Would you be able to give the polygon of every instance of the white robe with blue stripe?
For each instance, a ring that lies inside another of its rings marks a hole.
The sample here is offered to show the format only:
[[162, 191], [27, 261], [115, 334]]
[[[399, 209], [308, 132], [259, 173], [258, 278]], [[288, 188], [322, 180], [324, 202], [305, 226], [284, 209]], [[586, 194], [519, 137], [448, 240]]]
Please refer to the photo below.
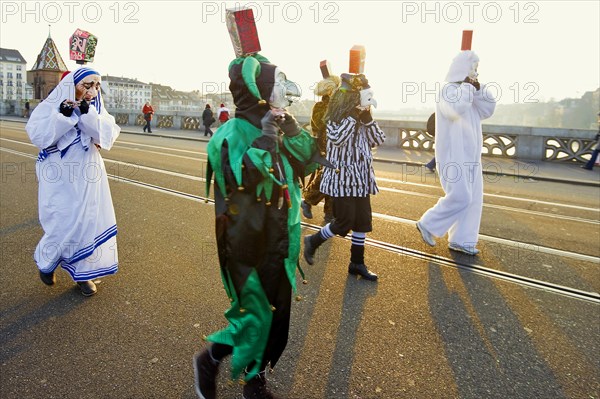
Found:
[[39, 218], [44, 234], [35, 251], [34, 258], [39, 269], [46, 273], [52, 272], [60, 265], [77, 281], [84, 281], [115, 273], [118, 268], [118, 261], [116, 237], [117, 231], [115, 215], [105, 165], [96, 144], [106, 150], [110, 149], [121, 131], [113, 117], [101, 108], [100, 115], [96, 107], [90, 106], [88, 113], [81, 116], [77, 108], [69, 118], [58, 112], [58, 104], [65, 98], [54, 101], [44, 100], [33, 112], [26, 128], [32, 143], [42, 150], [36, 164], [36, 172], [39, 184]]

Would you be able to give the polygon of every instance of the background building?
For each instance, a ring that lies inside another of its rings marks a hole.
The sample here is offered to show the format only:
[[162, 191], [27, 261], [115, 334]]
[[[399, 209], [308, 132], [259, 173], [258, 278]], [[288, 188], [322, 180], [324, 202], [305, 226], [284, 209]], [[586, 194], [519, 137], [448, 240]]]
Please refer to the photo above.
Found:
[[26, 66], [26, 61], [22, 56], [18, 50], [0, 48], [0, 100], [6, 100], [8, 101], [15, 100], [19, 101], [27, 99], [26, 92], [27, 79]]
[[203, 97], [199, 91], [185, 92], [175, 90], [169, 86], [151, 83], [152, 87], [152, 96], [153, 100], [152, 105], [156, 111], [168, 111], [179, 112], [183, 111], [188, 112], [200, 112], [204, 109], [205, 103]]
[[108, 109], [123, 110], [140, 110], [146, 102], [152, 103], [152, 85], [134, 79], [107, 75], [102, 77], [102, 93], [105, 105]]
[[38, 55], [35, 63], [27, 75], [27, 81], [33, 88], [33, 98], [39, 100], [45, 99], [48, 95], [56, 86], [60, 81], [63, 72], [68, 70], [55, 44], [50, 35], [49, 35], [42, 49]]

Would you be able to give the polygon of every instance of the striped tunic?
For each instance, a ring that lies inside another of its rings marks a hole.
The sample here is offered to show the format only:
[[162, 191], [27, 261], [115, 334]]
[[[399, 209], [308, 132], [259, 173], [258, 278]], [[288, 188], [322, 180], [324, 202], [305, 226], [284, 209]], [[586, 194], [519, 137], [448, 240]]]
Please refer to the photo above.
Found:
[[364, 197], [376, 194], [378, 190], [372, 165], [372, 156], [371, 149], [383, 143], [385, 139], [385, 135], [374, 120], [366, 125], [348, 116], [339, 123], [329, 121], [327, 125], [327, 159], [340, 171], [330, 168], [324, 168], [320, 189], [322, 193], [335, 197]]

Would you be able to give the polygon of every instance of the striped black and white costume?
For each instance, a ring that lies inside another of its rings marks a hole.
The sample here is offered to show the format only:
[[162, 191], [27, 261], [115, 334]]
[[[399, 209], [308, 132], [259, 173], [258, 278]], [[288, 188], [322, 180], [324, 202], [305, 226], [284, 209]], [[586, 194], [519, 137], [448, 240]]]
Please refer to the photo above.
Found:
[[385, 139], [385, 135], [375, 121], [365, 124], [349, 116], [336, 123], [330, 120], [327, 125], [327, 157], [329, 162], [338, 169], [325, 168], [320, 188], [322, 192], [333, 197], [363, 197], [376, 194], [378, 190], [372, 165], [372, 148], [381, 145]]

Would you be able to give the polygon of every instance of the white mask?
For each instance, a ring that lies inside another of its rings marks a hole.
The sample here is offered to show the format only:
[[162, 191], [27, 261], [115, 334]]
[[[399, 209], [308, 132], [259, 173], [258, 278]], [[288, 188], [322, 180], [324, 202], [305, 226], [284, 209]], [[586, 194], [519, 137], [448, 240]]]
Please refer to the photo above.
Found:
[[368, 88], [360, 91], [360, 105], [362, 109], [367, 108], [370, 106], [377, 107], [377, 102], [374, 98], [374, 92], [372, 88]]
[[477, 80], [478, 76], [478, 72], [477, 71], [479, 62], [475, 62], [472, 66], [471, 70], [469, 72], [468, 77], [473, 80]]
[[286, 75], [277, 67], [274, 72], [275, 82], [271, 96], [269, 100], [271, 107], [278, 109], [282, 109], [289, 106], [300, 97], [301, 91], [298, 85], [291, 81], [287, 80]]

